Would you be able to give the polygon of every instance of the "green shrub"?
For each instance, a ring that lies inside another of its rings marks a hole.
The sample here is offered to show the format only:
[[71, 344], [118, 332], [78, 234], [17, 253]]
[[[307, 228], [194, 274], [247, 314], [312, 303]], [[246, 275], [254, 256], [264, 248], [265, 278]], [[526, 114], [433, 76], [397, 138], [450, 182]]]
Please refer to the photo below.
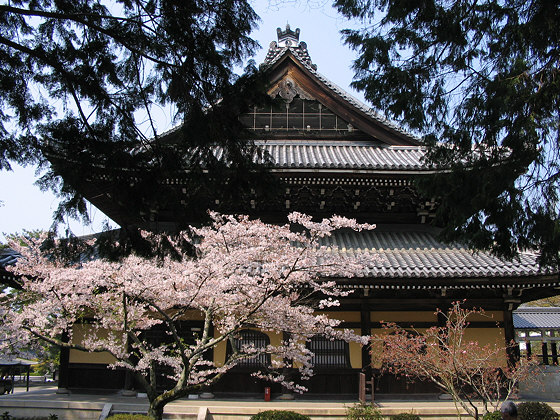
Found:
[[58, 420], [58, 416], [55, 414], [51, 414], [47, 417], [41, 416], [33, 416], [29, 417], [25, 416], [24, 417], [14, 416], [10, 415], [7, 411], [0, 414], [0, 420]]
[[259, 413], [250, 417], [251, 420], [310, 420], [310, 417], [308, 416], [291, 411], [281, 410], [268, 410]]
[[391, 420], [421, 420], [420, 416], [415, 414], [409, 413], [401, 413], [391, 417]]
[[146, 415], [140, 414], [128, 414], [123, 413], [119, 414], [115, 414], [108, 417], [107, 416], [107, 420], [151, 420], [151, 418]]
[[379, 410], [370, 405], [355, 404], [354, 406], [346, 408], [346, 418], [350, 420], [382, 420], [383, 418]]
[[519, 420], [553, 420], [558, 419], [558, 414], [548, 404], [541, 402], [536, 402], [524, 402], [518, 405], [518, 416]]
[[41, 416], [36, 416], [28, 417], [24, 416], [24, 417], [15, 416], [11, 417], [11, 420], [57, 420], [58, 418], [58, 416], [56, 416], [56, 419], [52, 419], [52, 414], [47, 417]]
[[500, 412], [498, 411], [494, 412], [489, 412], [487, 413], [483, 416], [483, 420], [502, 420], [502, 416]]

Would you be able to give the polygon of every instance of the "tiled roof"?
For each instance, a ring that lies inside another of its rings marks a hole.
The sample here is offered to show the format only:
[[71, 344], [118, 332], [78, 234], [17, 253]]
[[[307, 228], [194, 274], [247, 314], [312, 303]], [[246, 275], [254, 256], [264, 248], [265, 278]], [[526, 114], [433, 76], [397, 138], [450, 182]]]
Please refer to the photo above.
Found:
[[323, 141], [310, 142], [269, 141], [258, 142], [271, 156], [276, 167], [281, 168], [314, 169], [329, 169], [376, 170], [424, 170], [428, 168], [421, 162], [425, 151], [419, 146], [384, 146], [340, 141], [331, 143]]
[[14, 358], [8, 358], [4, 356], [4, 357], [0, 359], [0, 366], [30, 366], [35, 365], [41, 363], [37, 361], [36, 361], [13, 357]]
[[10, 265], [15, 264], [17, 257], [18, 254], [13, 250], [9, 248], [5, 248], [7, 249], [0, 249], [0, 267], [4, 267]]
[[518, 260], [506, 261], [484, 252], [474, 252], [460, 245], [443, 244], [436, 239], [437, 232], [427, 227], [412, 225], [410, 226], [386, 226], [370, 231], [355, 232], [351, 231], [339, 232], [328, 239], [327, 244], [337, 245], [339, 252], [345, 255], [351, 254], [364, 257], [372, 256], [372, 260], [368, 262], [361, 277], [379, 279], [390, 278], [394, 279], [403, 278], [429, 279], [434, 278], [446, 279], [457, 278], [483, 278], [537, 276], [549, 273], [539, 268], [534, 254], [521, 253]]
[[293, 55], [297, 57], [300, 62], [313, 69], [316, 70], [317, 66], [312, 63], [310, 56], [307, 49], [307, 45], [303, 42], [293, 46], [280, 46], [274, 41], [272, 41], [264, 61], [265, 64], [272, 64], [278, 60], [285, 52], [290, 51]]
[[12, 274], [8, 273], [4, 270], [6, 266], [12, 265], [16, 262], [18, 254], [13, 250], [9, 248], [4, 249], [0, 249], [0, 280], [12, 279]]
[[[372, 284], [379, 286], [377, 282], [385, 279], [393, 281], [400, 279], [450, 279], [449, 287], [453, 287], [456, 279], [500, 278], [541, 276], [549, 274], [555, 274], [540, 269], [533, 254], [521, 253], [518, 260], [504, 261], [485, 252], [474, 252], [460, 245], [443, 244], [436, 239], [437, 230], [423, 225], [383, 225], [372, 231], [339, 231], [329, 238], [324, 238], [324, 246], [337, 246], [337, 252], [345, 256], [354, 255], [366, 261], [363, 272], [356, 280], [360, 282], [372, 280]], [[12, 252], [11, 257], [0, 260], [14, 263], [16, 255]], [[486, 287], [494, 287], [490, 282]], [[5, 264], [0, 263], [0, 268]]]
[[550, 307], [522, 307], [513, 312], [513, 317], [514, 327], [517, 329], [560, 329], [560, 308]]

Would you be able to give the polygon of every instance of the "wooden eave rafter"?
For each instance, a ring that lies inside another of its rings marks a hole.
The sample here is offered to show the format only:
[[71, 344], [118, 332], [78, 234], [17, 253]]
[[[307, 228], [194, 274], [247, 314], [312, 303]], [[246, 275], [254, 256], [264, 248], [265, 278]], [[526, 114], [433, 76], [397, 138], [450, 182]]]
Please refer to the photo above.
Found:
[[272, 64], [267, 70], [270, 74], [270, 85], [273, 86], [280, 82], [284, 77], [289, 76], [304, 90], [314, 97], [333, 112], [351, 124], [356, 128], [373, 137], [389, 145], [402, 146], [417, 146], [421, 144], [418, 140], [383, 123], [373, 118], [362, 110], [349, 103], [346, 99], [337, 94], [314, 74], [309, 71], [288, 49], [279, 60]]

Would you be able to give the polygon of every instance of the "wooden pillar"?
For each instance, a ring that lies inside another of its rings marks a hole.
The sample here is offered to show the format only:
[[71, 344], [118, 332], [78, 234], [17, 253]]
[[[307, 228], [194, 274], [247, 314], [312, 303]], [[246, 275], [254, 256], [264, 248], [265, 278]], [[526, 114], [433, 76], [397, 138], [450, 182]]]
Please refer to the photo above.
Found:
[[361, 404], [364, 405], [366, 404], [366, 376], [363, 372], [359, 372], [359, 386], [358, 399]]
[[123, 395], [127, 395], [133, 390], [134, 384], [134, 379], [133, 374], [129, 369], [125, 369], [125, 374], [123, 388]]
[[552, 360], [552, 364], [554, 365], [558, 365], [558, 358], [557, 347], [557, 343], [556, 341], [552, 341], [550, 344], [551, 350]]
[[527, 356], [528, 359], [531, 358], [532, 354], [531, 343], [530, 341], [526, 341], [525, 344], [526, 344]]
[[513, 310], [509, 309], [503, 310], [505, 343], [507, 347], [507, 353], [508, 363], [513, 364], [519, 360], [520, 356], [520, 350], [518, 344], [512, 345], [512, 343], [515, 343], [515, 333], [513, 321]]
[[[362, 347], [362, 361], [361, 365], [362, 367], [360, 377], [360, 381], [363, 375], [365, 383], [371, 382], [371, 388], [372, 404], [375, 386], [375, 381], [374, 372], [372, 367], [371, 346], [371, 342], [370, 345]], [[361, 323], [361, 335], [366, 336], [371, 336], [372, 333], [371, 328], [371, 313], [369, 308], [368, 299], [369, 289], [363, 289], [364, 296], [361, 303], [360, 319]], [[364, 386], [364, 394], [365, 392], [365, 384]]]
[[[60, 349], [59, 362], [59, 366], [58, 393], [64, 393], [68, 392], [69, 380], [69, 349], [64, 347]], [[67, 332], [62, 332], [61, 342], [69, 342], [69, 336]]]
[[[371, 336], [371, 315], [366, 298], [361, 302], [361, 335], [367, 336]], [[371, 378], [372, 369], [371, 364], [370, 346], [362, 346], [362, 372], [366, 373], [367, 378]]]
[[542, 344], [542, 362], [544, 365], [548, 365], [549, 363], [548, 353], [548, 349], [547, 342], [543, 341]]

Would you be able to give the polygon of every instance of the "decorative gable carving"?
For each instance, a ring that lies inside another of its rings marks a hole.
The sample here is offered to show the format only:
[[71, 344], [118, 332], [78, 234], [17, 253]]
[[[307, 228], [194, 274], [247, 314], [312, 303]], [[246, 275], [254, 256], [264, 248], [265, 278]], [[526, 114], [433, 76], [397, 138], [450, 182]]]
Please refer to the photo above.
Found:
[[287, 102], [285, 103], [291, 103], [294, 98], [298, 95], [301, 99], [314, 100], [316, 99], [311, 95], [302, 89], [291, 77], [286, 77], [279, 82], [269, 93], [272, 98], [279, 96]]

